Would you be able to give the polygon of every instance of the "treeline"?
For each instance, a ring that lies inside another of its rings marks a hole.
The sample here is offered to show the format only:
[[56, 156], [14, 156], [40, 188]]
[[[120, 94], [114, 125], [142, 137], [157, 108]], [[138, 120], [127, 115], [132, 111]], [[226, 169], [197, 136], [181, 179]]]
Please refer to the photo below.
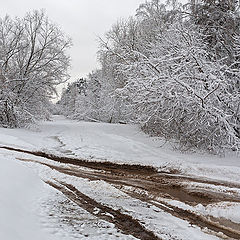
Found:
[[65, 51], [71, 46], [71, 41], [56, 25], [51, 22], [43, 11], [34, 11], [27, 14], [22, 18], [15, 18], [13, 19], [8, 16], [0, 19], [0, 127], [21, 127], [38, 119], [45, 119], [49, 117], [51, 106], [50, 100], [56, 91], [56, 86], [68, 79], [67, 71], [69, 66], [70, 60]]
[[216, 153], [220, 152], [225, 149], [240, 150], [240, 29], [239, 1], [230, 0], [193, 0], [184, 5], [172, 0], [163, 4], [158, 0], [151, 0], [140, 5], [136, 12], [136, 16], [116, 22], [106, 34], [104, 39], [100, 39], [100, 45], [98, 54], [101, 68], [88, 75], [85, 83], [72, 83], [63, 92], [62, 97], [58, 104], [66, 116], [77, 119], [111, 122], [115, 123], [122, 122], [140, 124], [143, 130], [151, 135], [163, 137], [167, 140], [176, 142], [182, 150], [195, 149], [201, 149]]

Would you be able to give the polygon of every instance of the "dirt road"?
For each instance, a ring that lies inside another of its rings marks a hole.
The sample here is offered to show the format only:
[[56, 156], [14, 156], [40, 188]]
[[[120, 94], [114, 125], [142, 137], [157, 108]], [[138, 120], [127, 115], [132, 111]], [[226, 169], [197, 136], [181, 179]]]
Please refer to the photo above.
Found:
[[[90, 181], [102, 181], [112, 185], [117, 189], [131, 197], [140, 201], [146, 203], [146, 207], [155, 206], [155, 211], [161, 210], [177, 218], [188, 222], [190, 225], [198, 227], [203, 231], [213, 236], [217, 236], [221, 239], [240, 239], [240, 225], [229, 220], [211, 215], [197, 210], [197, 205], [203, 207], [218, 205], [222, 203], [235, 204], [240, 203], [240, 184], [234, 184], [226, 182], [210, 180], [203, 178], [196, 178], [189, 176], [184, 176], [177, 172], [171, 173], [158, 172], [155, 168], [145, 166], [133, 165], [124, 165], [107, 162], [97, 162], [65, 157], [61, 157], [41, 152], [34, 152], [8, 147], [0, 147], [6, 150], [21, 154], [18, 160], [28, 163], [32, 163], [46, 167], [52, 171], [60, 173], [64, 176], [70, 176], [81, 179], [86, 179]], [[138, 239], [162, 239], [160, 234], [149, 228], [141, 221], [132, 216], [126, 212], [104, 204], [93, 197], [85, 194], [80, 189], [64, 180], [56, 177], [45, 180], [45, 182], [62, 193], [77, 205], [96, 217], [112, 223], [122, 232], [133, 236]], [[178, 239], [170, 236], [169, 239]]]

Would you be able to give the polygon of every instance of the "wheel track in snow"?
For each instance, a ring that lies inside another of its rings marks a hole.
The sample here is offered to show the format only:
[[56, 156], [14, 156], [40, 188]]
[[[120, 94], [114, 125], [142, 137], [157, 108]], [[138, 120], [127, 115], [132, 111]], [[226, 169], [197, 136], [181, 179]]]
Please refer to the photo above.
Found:
[[[19, 160], [27, 162], [32, 162], [41, 164], [64, 174], [77, 177], [86, 178], [90, 180], [102, 180], [109, 183], [114, 185], [115, 187], [124, 192], [132, 197], [151, 204], [176, 217], [185, 220], [187, 220], [190, 224], [198, 226], [201, 228], [207, 228], [216, 233], [221, 232], [232, 239], [240, 239], [240, 225], [232, 223], [231, 221], [225, 219], [222, 223], [219, 223], [219, 219], [216, 219], [204, 216], [199, 215], [196, 213], [174, 206], [163, 201], [159, 200], [159, 195], [156, 194], [156, 192], [161, 192], [160, 196], [165, 197], [161, 195], [164, 189], [160, 190], [161, 184], [154, 183], [154, 187], [151, 187], [152, 183], [149, 181], [145, 181], [142, 179], [134, 179], [132, 175], [129, 177], [125, 175], [120, 177], [105, 172], [103, 173], [95, 172], [79, 169], [61, 167], [46, 163], [43, 163], [39, 161], [28, 159], [23, 159], [19, 158]], [[218, 198], [214, 200], [215, 199], [205, 196], [209, 199], [205, 200], [201, 197], [195, 197], [183, 196], [188, 193], [184, 191], [180, 194], [175, 194], [180, 191], [179, 187], [176, 187], [175, 183], [166, 187], [165, 185], [165, 193], [163, 194], [168, 194], [171, 198], [186, 202], [194, 205], [200, 201], [205, 204], [212, 203], [220, 201]], [[133, 189], [128, 189], [126, 190], [122, 189], [122, 186], [133, 187]], [[223, 200], [233, 201], [233, 198], [228, 199], [226, 198]], [[146, 191], [149, 194], [144, 194], [142, 190]], [[177, 189], [172, 190], [171, 187], [176, 188]]]
[[[66, 166], [56, 166], [53, 164], [30, 159], [21, 159], [19, 160], [38, 163], [68, 175], [77, 177], [86, 178], [90, 180], [102, 180], [111, 184], [133, 197], [152, 204], [176, 217], [186, 220], [190, 223], [201, 228], [207, 228], [216, 233], [221, 232], [232, 239], [240, 239], [240, 226], [225, 219], [218, 219], [202, 216], [190, 211], [172, 205], [160, 200], [159, 197], [167, 199], [175, 199], [194, 206], [199, 203], [206, 205], [210, 203], [225, 201], [236, 202], [240, 202], [239, 196], [224, 194], [226, 193], [217, 193], [213, 191], [202, 189], [196, 192], [192, 192], [184, 186], [183, 182], [211, 184], [217, 186], [221, 186], [240, 189], [240, 185], [226, 182], [222, 182], [178, 175], [162, 173], [157, 173], [157, 169], [150, 167], [135, 165], [124, 165], [107, 162], [91, 162], [80, 159], [61, 157], [41, 152], [34, 152], [7, 147], [0, 147], [8, 150], [20, 152], [48, 159], [55, 162], [64, 163]], [[49, 184], [61, 191], [69, 191], [64, 193], [71, 199], [70, 194], [73, 199], [73, 194], [81, 199], [86, 199], [77, 189], [73, 189], [71, 185], [62, 184], [53, 186], [54, 182]], [[88, 198], [91, 206], [99, 204], [95, 201]], [[124, 226], [118, 225], [119, 228], [127, 232]], [[86, 204], [84, 209], [92, 210]], [[122, 189], [123, 186], [132, 187], [127, 189]], [[150, 238], [139, 238], [142, 239], [152, 239]], [[112, 211], [108, 209], [107, 213]], [[87, 168], [92, 169], [90, 172]], [[144, 190], [147, 194], [143, 194]]]
[[224, 219], [220, 219], [208, 216], [203, 216], [191, 211], [183, 209], [179, 207], [169, 204], [165, 201], [157, 200], [153, 197], [148, 195], [145, 195], [141, 193], [139, 195], [138, 191], [131, 190], [125, 191], [123, 189], [123, 193], [124, 192], [131, 196], [131, 197], [140, 199], [142, 201], [148, 202], [152, 204], [166, 212], [167, 212], [176, 217], [185, 220], [187, 220], [191, 225], [195, 225], [203, 229], [207, 228], [208, 229], [215, 233], [219, 233], [220, 232], [225, 233], [223, 234], [231, 239], [240, 239], [240, 225], [232, 222], [229, 220]]
[[[53, 182], [48, 180], [46, 183], [63, 193], [63, 194], [74, 202], [80, 207], [86, 210], [93, 215], [99, 218], [107, 221], [113, 224], [125, 234], [129, 234], [139, 239], [150, 240], [159, 240], [161, 239], [152, 232], [143, 227], [137, 220], [128, 215], [122, 213], [118, 210], [115, 210], [96, 201], [88, 196], [85, 195], [72, 185], [61, 181]], [[97, 207], [98, 211], [95, 211]]]

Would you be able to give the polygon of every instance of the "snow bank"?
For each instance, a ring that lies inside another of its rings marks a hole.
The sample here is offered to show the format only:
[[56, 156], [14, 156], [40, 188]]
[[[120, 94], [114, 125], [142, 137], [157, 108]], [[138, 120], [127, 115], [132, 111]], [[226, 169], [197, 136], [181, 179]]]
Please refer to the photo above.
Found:
[[40, 198], [42, 197], [46, 190], [46, 188], [36, 175], [29, 169], [22, 166], [10, 157], [1, 154], [0, 157], [1, 166], [0, 169], [0, 239], [9, 240], [47, 240], [52, 239], [47, 236], [45, 232], [41, 228], [40, 223], [37, 216], [37, 204]]

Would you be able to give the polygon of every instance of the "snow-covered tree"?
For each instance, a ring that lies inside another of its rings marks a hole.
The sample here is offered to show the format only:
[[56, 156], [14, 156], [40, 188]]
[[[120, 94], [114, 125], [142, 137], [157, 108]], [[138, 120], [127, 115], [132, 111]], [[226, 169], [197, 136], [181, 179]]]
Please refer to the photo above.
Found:
[[226, 56], [226, 62], [231, 63], [233, 56], [233, 51], [234, 47], [233, 44], [235, 34], [239, 35], [240, 31], [240, 20], [239, 5], [239, 1], [231, 0], [190, 0], [189, 4], [191, 19], [194, 23], [200, 26], [203, 31], [205, 35], [204, 39], [208, 44], [211, 50], [215, 52], [217, 57], [221, 58]]
[[84, 93], [79, 91], [77, 87], [77, 81], [72, 83], [68, 85], [67, 89], [64, 89], [61, 99], [58, 103], [58, 106], [62, 109], [61, 113], [70, 118], [74, 119], [90, 121], [100, 121], [113, 123], [120, 122], [125, 122], [129, 119], [128, 112], [129, 114], [128, 106], [122, 98], [116, 96], [114, 90], [109, 82], [104, 79], [103, 72], [100, 70], [96, 70], [90, 74], [86, 80], [86, 87]]
[[[139, 6], [136, 17], [120, 21], [115, 24], [100, 42], [99, 58], [101, 69], [90, 74], [87, 83], [86, 95], [76, 97], [77, 104], [74, 109], [74, 117], [79, 119], [112, 122], [132, 122], [140, 124], [143, 130], [149, 134], [163, 137], [168, 140], [177, 143], [182, 150], [195, 149], [201, 149], [219, 153], [225, 148], [240, 151], [240, 72], [239, 68], [240, 44], [240, 35], [238, 27], [238, 10], [226, 5], [229, 1], [191, 1], [185, 7], [175, 1], [164, 4], [157, 0], [149, 0]], [[227, 18], [222, 26], [220, 22]], [[232, 22], [230, 29], [226, 27]], [[199, 13], [196, 9], [200, 9]]]
[[34, 11], [21, 18], [12, 19], [8, 16], [0, 20], [0, 60], [1, 76], [0, 83], [1, 87], [0, 92], [0, 108], [3, 113], [0, 120], [0, 125], [12, 127], [21, 126], [28, 122], [34, 120], [35, 116], [45, 118], [48, 114], [46, 106], [51, 98], [52, 94], [56, 92], [56, 86], [68, 79], [67, 71], [69, 66], [70, 60], [66, 52], [67, 49], [71, 46], [71, 42], [57, 26], [50, 21], [43, 11]]

